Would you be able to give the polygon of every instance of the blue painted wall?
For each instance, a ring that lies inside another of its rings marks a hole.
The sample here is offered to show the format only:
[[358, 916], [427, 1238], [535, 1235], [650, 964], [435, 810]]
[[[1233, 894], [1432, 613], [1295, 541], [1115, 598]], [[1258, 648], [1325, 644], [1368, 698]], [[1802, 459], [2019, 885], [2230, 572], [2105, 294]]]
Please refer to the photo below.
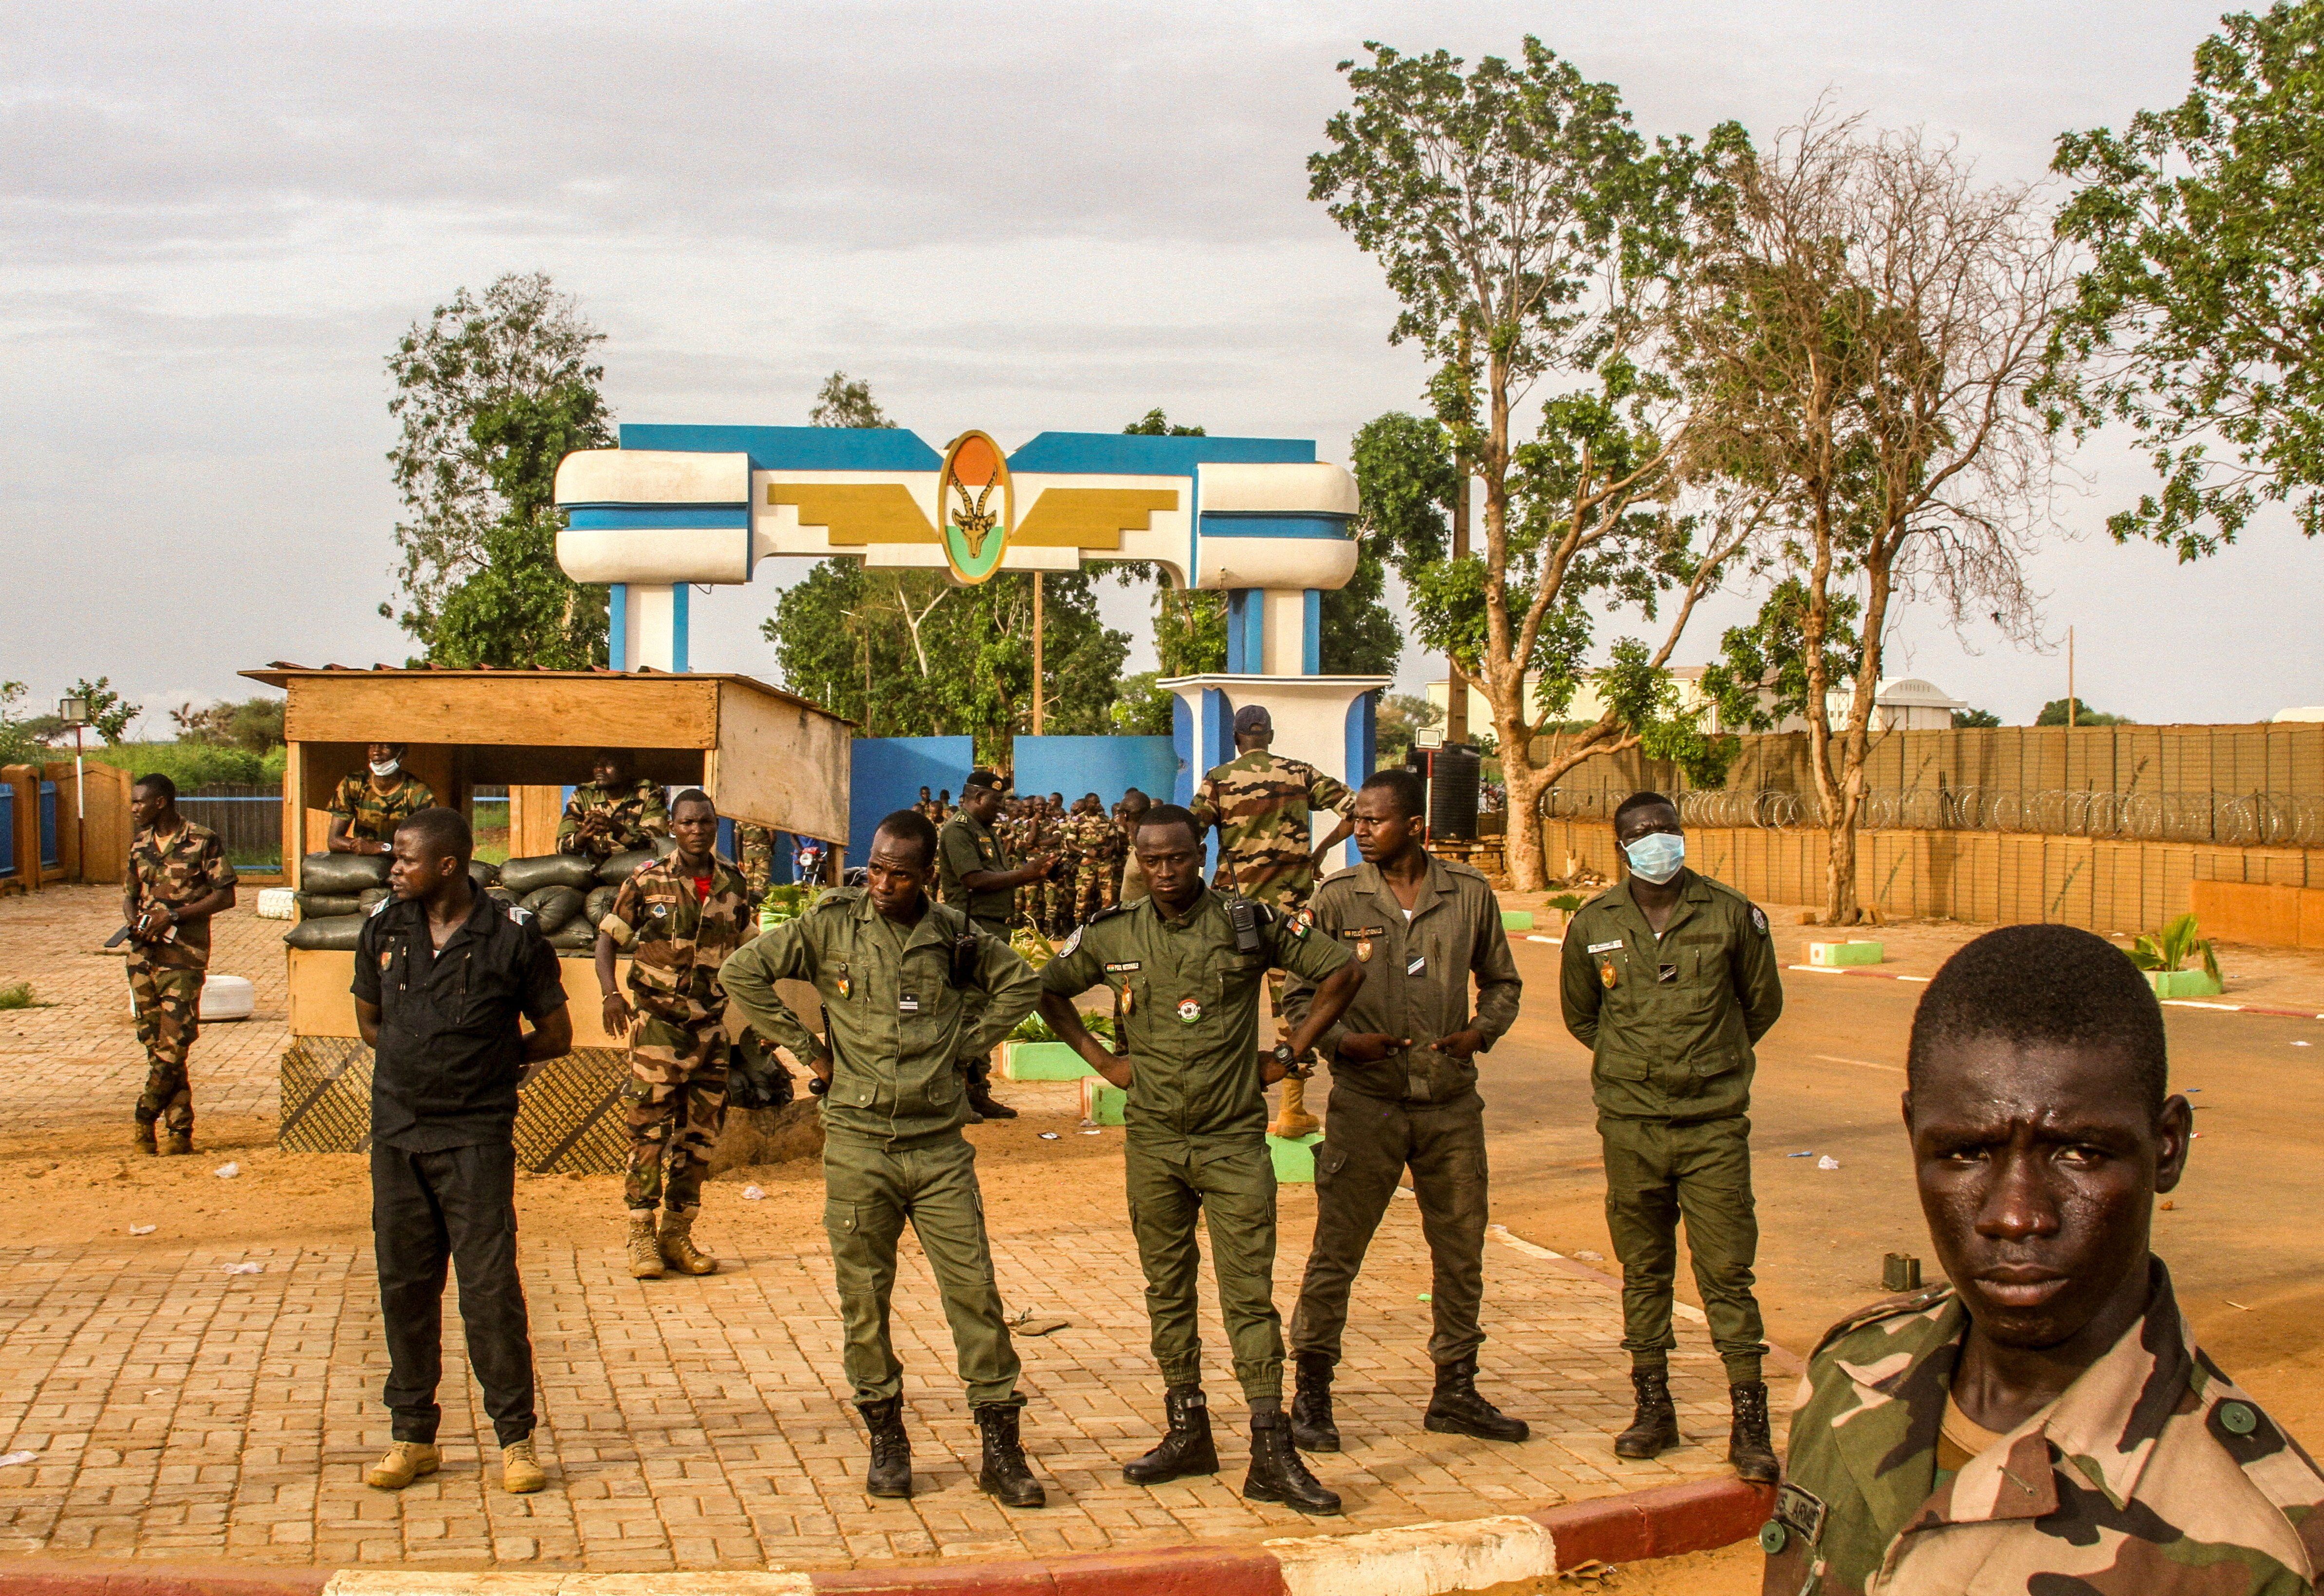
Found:
[[1013, 773], [1016, 790], [1026, 793], [1062, 792], [1068, 804], [1094, 789], [1109, 809], [1134, 785], [1157, 802], [1174, 801], [1178, 778], [1178, 757], [1172, 737], [1120, 735], [1019, 737], [1013, 738]]
[[851, 868], [867, 863], [871, 839], [879, 821], [890, 813], [917, 803], [920, 786], [926, 785], [934, 792], [949, 789], [957, 801], [965, 778], [974, 767], [973, 738], [966, 736], [882, 739], [857, 738], [852, 744], [850, 835], [844, 863]]

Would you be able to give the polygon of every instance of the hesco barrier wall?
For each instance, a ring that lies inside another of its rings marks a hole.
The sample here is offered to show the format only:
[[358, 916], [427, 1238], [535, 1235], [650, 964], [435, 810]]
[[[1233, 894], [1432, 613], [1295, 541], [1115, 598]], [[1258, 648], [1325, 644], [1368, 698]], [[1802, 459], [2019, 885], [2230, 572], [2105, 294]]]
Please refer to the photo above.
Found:
[[[2324, 850], [2250, 848], [2021, 834], [1920, 830], [1868, 830], [1858, 833], [1858, 898], [1893, 918], [1944, 918], [1972, 923], [2060, 922], [2103, 932], [2146, 932], [2193, 907], [2192, 883], [2199, 881], [2324, 889]], [[1823, 903], [1827, 841], [1821, 830], [1776, 831], [1750, 827], [1696, 827], [1688, 829], [1689, 865], [1759, 901], [1814, 906]], [[1553, 876], [1572, 874], [1571, 861], [1612, 880], [1618, 863], [1610, 825], [1603, 821], [1543, 821], [1545, 856]]]

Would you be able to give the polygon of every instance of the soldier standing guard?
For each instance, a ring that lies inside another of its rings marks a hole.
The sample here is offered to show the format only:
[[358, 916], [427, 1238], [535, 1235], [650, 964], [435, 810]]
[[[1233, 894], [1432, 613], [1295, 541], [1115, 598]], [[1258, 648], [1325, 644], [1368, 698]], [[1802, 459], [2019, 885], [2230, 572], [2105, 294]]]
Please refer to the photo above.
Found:
[[[1152, 1349], [1166, 1382], [1167, 1435], [1154, 1450], [1124, 1466], [1125, 1480], [1147, 1486], [1220, 1468], [1203, 1390], [1197, 1321], [1198, 1223], [1207, 1219], [1220, 1305], [1253, 1428], [1245, 1497], [1330, 1515], [1342, 1504], [1301, 1462], [1281, 1408], [1282, 1336], [1272, 1295], [1277, 1183], [1265, 1135], [1265, 1085], [1296, 1070], [1299, 1057], [1337, 1021], [1365, 974], [1350, 952], [1260, 903], [1206, 890], [1201, 878], [1200, 829], [1185, 808], [1165, 805], [1149, 809], [1135, 840], [1152, 890], [1148, 898], [1102, 915], [1078, 932], [1040, 973], [1043, 1017], [1105, 1079], [1128, 1090], [1125, 1185], [1145, 1278]], [[1259, 1052], [1259, 997], [1263, 973], [1282, 967], [1317, 984], [1306, 1019], [1268, 1055]], [[1128, 1056], [1118, 1056], [1090, 1035], [1072, 1000], [1101, 983], [1112, 990]]]
[[1740, 894], [1685, 868], [1683, 836], [1676, 807], [1660, 793], [1637, 792], [1618, 807], [1613, 825], [1631, 875], [1575, 912], [1566, 929], [1562, 959], [1562, 1006], [1567, 1029], [1593, 1052], [1592, 1082], [1604, 1158], [1609, 1229], [1623, 1273], [1624, 1344], [1630, 1353], [1637, 1403], [1633, 1424], [1615, 1440], [1617, 1456], [1650, 1458], [1681, 1440], [1667, 1381], [1678, 1224], [1682, 1218], [1713, 1343], [1727, 1368], [1732, 1415], [1729, 1459], [1744, 1480], [1773, 1483], [1780, 1471], [1771, 1445], [1762, 1315], [1752, 1289], [1757, 1233], [1748, 1136], [1754, 1048], [1783, 1010], [1779, 966], [1766, 916]]
[[348, 774], [340, 781], [327, 807], [333, 817], [327, 844], [327, 852], [378, 856], [391, 855], [393, 832], [401, 819], [436, 804], [429, 787], [401, 769], [408, 750], [405, 744], [375, 743], [367, 746], [367, 770]]
[[[1289, 918], [1305, 909], [1321, 863], [1351, 832], [1352, 798], [1346, 786], [1301, 761], [1275, 757], [1269, 751], [1274, 735], [1269, 711], [1256, 705], [1240, 707], [1232, 721], [1238, 758], [1206, 772], [1189, 807], [1199, 824], [1217, 831], [1219, 854], [1213, 886], [1261, 901]], [[1321, 1125], [1304, 1107], [1305, 1078], [1296, 1074], [1286, 1080], [1274, 1133], [1294, 1139], [1314, 1133]], [[1321, 844], [1311, 846], [1310, 813], [1318, 808], [1337, 812], [1341, 822]], [[1278, 1037], [1288, 1033], [1282, 1018], [1283, 980], [1278, 973], [1269, 979], [1270, 1005], [1277, 1016]]]
[[738, 822], [734, 828], [734, 840], [738, 858], [737, 863], [748, 892], [755, 899], [763, 895], [770, 882], [774, 854], [774, 831], [769, 827]]
[[[1036, 976], [1006, 942], [979, 930], [964, 912], [932, 901], [925, 890], [936, 872], [936, 835], [923, 816], [904, 809], [886, 816], [872, 838], [865, 887], [834, 889], [802, 917], [778, 924], [727, 962], [722, 977], [732, 1000], [761, 1034], [809, 1065], [824, 1098], [825, 1214], [845, 1333], [844, 1366], [871, 1439], [868, 1493], [896, 1499], [911, 1495], [910, 1446], [901, 1418], [901, 1373], [889, 1330], [899, 1232], [908, 1219], [937, 1282], [982, 1446], [978, 1488], [1010, 1507], [1042, 1507], [1046, 1494], [1027, 1466], [1019, 1435], [1020, 1371], [999, 1296], [974, 1168], [976, 1151], [961, 1132], [969, 1114], [958, 1061], [988, 1051], [1031, 1010], [1038, 991]], [[829, 1038], [815, 1038], [777, 995], [775, 983], [788, 978], [811, 982], [822, 1001]]]
[[670, 831], [669, 813], [661, 787], [644, 778], [631, 778], [629, 754], [618, 750], [599, 749], [593, 755], [592, 781], [576, 787], [564, 811], [557, 835], [558, 852], [604, 861], [617, 853], [649, 847]]
[[[1315, 1149], [1315, 1231], [1289, 1339], [1298, 1379], [1291, 1416], [1296, 1442], [1309, 1452], [1341, 1449], [1330, 1397], [1352, 1285], [1367, 1248], [1407, 1167], [1433, 1262], [1431, 1357], [1436, 1379], [1424, 1428], [1503, 1442], [1525, 1441], [1528, 1426], [1505, 1416], [1476, 1390], [1488, 1207], [1487, 1152], [1476, 1062], [1516, 1020], [1522, 988], [1493, 891], [1482, 875], [1464, 863], [1431, 859], [1421, 843], [1426, 788], [1412, 771], [1394, 769], [1371, 775], [1356, 794], [1354, 832], [1365, 863], [1325, 878], [1309, 910], [1314, 931], [1353, 951], [1368, 977], [1346, 1011], [1320, 1042], [1333, 1072], [1324, 1140]], [[1290, 983], [1287, 1014], [1303, 1019], [1314, 997], [1308, 983]], [[1472, 973], [1478, 992], [1473, 1017], [1468, 1003]]]
[[[1037, 891], [1054, 862], [1045, 854], [1014, 864], [993, 826], [1003, 805], [1001, 778], [989, 769], [973, 770], [964, 784], [959, 808], [938, 835], [936, 866], [942, 901], [966, 915], [980, 932], [1009, 944], [1014, 897], [1020, 888]], [[991, 1059], [985, 1051], [962, 1059], [966, 1074], [969, 1107], [974, 1120], [1016, 1118], [1017, 1111], [991, 1096], [990, 1085]]]
[[[595, 957], [607, 1031], [628, 1038], [632, 1078], [624, 1089], [631, 1151], [624, 1193], [629, 1222], [627, 1246], [632, 1278], [660, 1278], [666, 1266], [694, 1276], [716, 1272], [716, 1260], [696, 1250], [690, 1237], [709, 1157], [724, 1122], [730, 1057], [719, 970], [756, 931], [742, 875], [715, 854], [718, 818], [713, 801], [698, 789], [680, 793], [671, 815], [676, 853], [636, 871], [622, 885], [597, 932]], [[616, 950], [629, 952], [631, 1004], [616, 987]]]
[[[179, 815], [175, 783], [166, 775], [148, 774], [134, 783], [131, 809], [138, 831], [130, 855], [123, 915], [132, 940], [126, 964], [139, 1040], [149, 1056], [149, 1076], [135, 1108], [134, 1148], [145, 1153], [191, 1154], [193, 1121], [188, 1057], [198, 1030], [199, 1002], [210, 952], [212, 917], [234, 908], [238, 879], [216, 833]], [[166, 1129], [166, 1142], [157, 1146], [156, 1121]]]

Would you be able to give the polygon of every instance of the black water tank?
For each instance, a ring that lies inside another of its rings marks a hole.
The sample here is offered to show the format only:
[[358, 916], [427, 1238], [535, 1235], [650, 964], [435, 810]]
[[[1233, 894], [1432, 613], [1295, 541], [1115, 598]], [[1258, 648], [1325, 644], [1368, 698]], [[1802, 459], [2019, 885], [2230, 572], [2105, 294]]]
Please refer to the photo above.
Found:
[[1432, 752], [1430, 784], [1430, 836], [1435, 840], [1452, 842], [1475, 841], [1481, 765], [1480, 751], [1471, 744], [1447, 744]]

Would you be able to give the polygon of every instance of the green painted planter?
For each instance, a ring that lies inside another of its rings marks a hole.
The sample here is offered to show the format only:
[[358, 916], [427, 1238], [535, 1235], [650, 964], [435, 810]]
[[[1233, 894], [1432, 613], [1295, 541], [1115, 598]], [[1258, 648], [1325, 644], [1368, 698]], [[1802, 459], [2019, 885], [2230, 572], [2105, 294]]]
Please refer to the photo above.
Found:
[[1501, 916], [1503, 928], [1507, 931], [1531, 932], [1536, 928], [1536, 919], [1532, 911], [1503, 910]]
[[1125, 1123], [1127, 1091], [1113, 1086], [1092, 1072], [1081, 1080], [1083, 1117], [1094, 1124], [1118, 1126]]
[[1845, 967], [1876, 965], [1885, 962], [1885, 945], [1877, 941], [1850, 940], [1843, 942], [1812, 942], [1808, 944], [1808, 962], [1812, 966], [1829, 967]]
[[1286, 1139], [1271, 1134], [1268, 1135], [1267, 1141], [1276, 1176], [1280, 1184], [1313, 1184], [1314, 1177], [1314, 1147], [1323, 1139], [1320, 1132], [1297, 1139]]
[[2172, 972], [2150, 971], [2142, 972], [2158, 999], [2203, 999], [2222, 996], [2223, 987], [2200, 968]]
[[1096, 1074], [1071, 1046], [1063, 1042], [1008, 1041], [1002, 1045], [1002, 1075], [1005, 1079], [1020, 1082], [1052, 1081], [1074, 1081]]

